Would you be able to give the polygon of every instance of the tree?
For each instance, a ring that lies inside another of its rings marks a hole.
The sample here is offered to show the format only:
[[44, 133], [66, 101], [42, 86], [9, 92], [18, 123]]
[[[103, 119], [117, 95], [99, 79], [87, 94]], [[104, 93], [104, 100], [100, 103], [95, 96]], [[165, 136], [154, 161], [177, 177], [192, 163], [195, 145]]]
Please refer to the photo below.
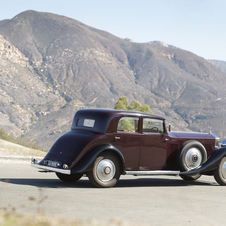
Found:
[[128, 106], [128, 110], [135, 111], [141, 111], [141, 107], [142, 107], [141, 103], [137, 100], [132, 100], [132, 101]]
[[153, 114], [152, 110], [151, 110], [150, 106], [149, 106], [145, 104], [143, 105], [142, 105], [140, 110], [141, 112], [145, 112], [148, 113]]
[[143, 112], [153, 114], [153, 113], [150, 108], [150, 106], [146, 105], [147, 104], [141, 105], [141, 103], [137, 100], [132, 100], [132, 101], [129, 105], [128, 100], [125, 96], [121, 96], [123, 97], [120, 97], [118, 101], [116, 103], [114, 109], [121, 110], [123, 110], [138, 111]]
[[128, 110], [128, 101], [126, 97], [125, 96], [121, 96], [123, 97], [120, 97], [118, 101], [116, 103], [114, 109], [123, 110]]

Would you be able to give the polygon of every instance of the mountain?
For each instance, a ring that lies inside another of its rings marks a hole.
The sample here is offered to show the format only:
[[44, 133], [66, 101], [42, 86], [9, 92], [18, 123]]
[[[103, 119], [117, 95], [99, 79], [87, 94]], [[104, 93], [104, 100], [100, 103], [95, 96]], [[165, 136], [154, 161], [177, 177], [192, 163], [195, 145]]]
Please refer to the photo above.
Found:
[[219, 69], [226, 73], [226, 61], [212, 60], [207, 60]]
[[169, 45], [161, 41], [150, 41], [152, 42], [148, 42], [146, 43], [153, 44], [167, 47], [176, 48], [178, 48], [172, 45]]
[[76, 20], [54, 14], [31, 11], [26, 11], [9, 20], [0, 21], [0, 127], [17, 136], [23, 136], [37, 140], [40, 145], [48, 149], [61, 134], [70, 129], [71, 122], [74, 114], [78, 109], [87, 107], [112, 108], [120, 96], [126, 96], [129, 100], [136, 99], [143, 104], [148, 104], [154, 113], [165, 117], [175, 130], [196, 131], [208, 132], [208, 126], [213, 126], [212, 131], [223, 139], [226, 135], [225, 128], [225, 115], [226, 93], [224, 85], [226, 81], [226, 74], [206, 60], [190, 52], [157, 42], [151, 43], [137, 43], [119, 38], [109, 33], [88, 26]]

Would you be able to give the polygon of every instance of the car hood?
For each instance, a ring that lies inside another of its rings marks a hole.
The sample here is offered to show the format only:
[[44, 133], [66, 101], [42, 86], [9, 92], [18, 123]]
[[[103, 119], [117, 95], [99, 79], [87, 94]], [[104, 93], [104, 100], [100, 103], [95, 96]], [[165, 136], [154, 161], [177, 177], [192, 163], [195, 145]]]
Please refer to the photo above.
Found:
[[194, 139], [192, 138], [196, 139], [198, 138], [207, 139], [213, 138], [215, 137], [210, 134], [206, 133], [202, 133], [188, 132], [168, 132], [169, 136], [179, 138]]

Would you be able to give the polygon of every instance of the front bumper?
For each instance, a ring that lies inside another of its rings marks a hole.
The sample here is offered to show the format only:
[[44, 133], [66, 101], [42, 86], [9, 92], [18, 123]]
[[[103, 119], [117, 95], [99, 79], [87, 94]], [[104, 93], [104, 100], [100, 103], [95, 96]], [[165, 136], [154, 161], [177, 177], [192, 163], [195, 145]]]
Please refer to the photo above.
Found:
[[56, 172], [64, 174], [68, 174], [69, 175], [71, 174], [71, 170], [66, 169], [62, 169], [48, 166], [40, 165], [37, 160], [33, 159], [32, 158], [31, 165], [31, 166], [42, 170], [45, 172]]

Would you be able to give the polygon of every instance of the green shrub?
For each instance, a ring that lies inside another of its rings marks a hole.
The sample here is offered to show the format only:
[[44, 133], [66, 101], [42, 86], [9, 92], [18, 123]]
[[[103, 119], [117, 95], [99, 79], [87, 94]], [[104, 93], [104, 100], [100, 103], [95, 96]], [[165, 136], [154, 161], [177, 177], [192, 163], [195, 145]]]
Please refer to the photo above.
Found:
[[14, 141], [14, 138], [8, 134], [6, 132], [4, 129], [0, 129], [0, 139], [1, 139], [12, 142]]

